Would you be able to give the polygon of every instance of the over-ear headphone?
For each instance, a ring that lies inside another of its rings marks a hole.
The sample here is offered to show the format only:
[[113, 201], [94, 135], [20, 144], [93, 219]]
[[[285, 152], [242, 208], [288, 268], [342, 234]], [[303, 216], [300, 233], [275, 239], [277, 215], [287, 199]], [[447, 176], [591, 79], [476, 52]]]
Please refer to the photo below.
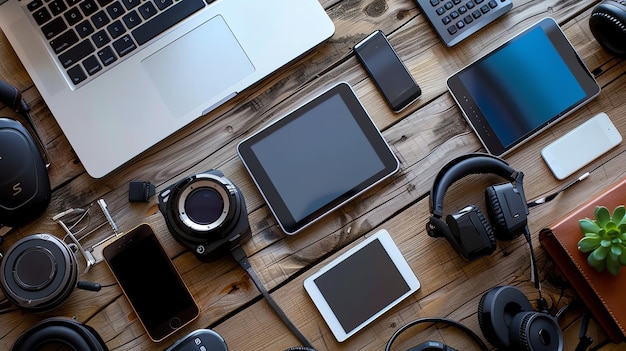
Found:
[[50, 345], [62, 345], [76, 351], [107, 351], [108, 349], [100, 335], [91, 327], [87, 325], [70, 318], [56, 317], [52, 317], [43, 320], [29, 329], [18, 338], [12, 347], [11, 351], [25, 351], [40, 350], [43, 346]]
[[251, 235], [247, 212], [244, 198], [238, 188], [218, 170], [210, 170], [183, 179], [164, 190], [159, 195], [159, 208], [173, 237], [195, 254], [198, 259], [205, 261], [215, 259], [228, 252], [234, 247], [248, 239]]
[[95, 291], [101, 290], [99, 284], [83, 282], [78, 282], [78, 267], [76, 257], [67, 244], [60, 239], [50, 234], [34, 234], [21, 239], [11, 246], [2, 258], [0, 265], [0, 287], [7, 299], [15, 305], [26, 311], [38, 313], [51, 310], [62, 304], [69, 296], [75, 287]]
[[[489, 154], [479, 153], [472, 153], [457, 158], [451, 161], [443, 167], [436, 177], [430, 195], [431, 217], [427, 225], [427, 234], [433, 237], [445, 237], [456, 251], [469, 260], [491, 254], [496, 249], [496, 240], [512, 240], [527, 231], [527, 223], [528, 207], [523, 188], [523, 173], [515, 170], [500, 158]], [[495, 174], [509, 181], [508, 183], [493, 185], [486, 189], [485, 196], [489, 216], [493, 224], [493, 228], [476, 205], [468, 205], [458, 212], [447, 216], [446, 221], [442, 220], [443, 212], [443, 199], [448, 188], [455, 182], [470, 174]]]
[[604, 0], [592, 10], [589, 21], [590, 30], [596, 39], [604, 48], [617, 55], [622, 57], [626, 57], [626, 1], [622, 0]]
[[[488, 351], [487, 345], [483, 342], [481, 338], [469, 328], [458, 322], [447, 318], [435, 317], [428, 317], [424, 318], [420, 318], [408, 323], [399, 329], [391, 336], [386, 345], [385, 351], [390, 351], [393, 343], [401, 333], [416, 325], [426, 323], [442, 323], [455, 328], [463, 332], [470, 337], [477, 346], [483, 351]], [[429, 340], [430, 341], [422, 342], [406, 351], [458, 351], [442, 342]]]
[[[540, 299], [540, 312], [534, 311], [528, 299], [517, 288], [510, 286], [502, 286], [493, 288], [483, 295], [478, 306], [478, 320], [481, 331], [487, 340], [496, 347], [503, 350], [536, 351], [562, 351], [564, 343], [562, 331], [558, 324], [557, 317], [548, 314], [544, 300]], [[487, 347], [480, 337], [469, 328], [458, 322], [450, 319], [437, 317], [426, 317], [417, 319], [401, 327], [392, 335], [387, 343], [385, 351], [390, 351], [393, 343], [401, 333], [418, 324], [425, 323], [443, 323], [461, 330], [472, 339], [475, 344], [483, 351], [488, 351]], [[426, 341], [406, 351], [456, 351], [453, 348], [441, 342], [433, 341]], [[578, 350], [584, 350], [591, 342], [587, 342], [579, 345]]]
[[482, 296], [478, 309], [478, 320], [482, 333], [489, 342], [500, 349], [513, 350], [525, 350], [558, 351], [563, 349], [563, 335], [558, 323], [557, 318], [547, 313], [545, 306], [540, 306], [541, 312], [534, 311], [529, 301], [520, 290], [511, 286], [500, 286], [492, 289]]

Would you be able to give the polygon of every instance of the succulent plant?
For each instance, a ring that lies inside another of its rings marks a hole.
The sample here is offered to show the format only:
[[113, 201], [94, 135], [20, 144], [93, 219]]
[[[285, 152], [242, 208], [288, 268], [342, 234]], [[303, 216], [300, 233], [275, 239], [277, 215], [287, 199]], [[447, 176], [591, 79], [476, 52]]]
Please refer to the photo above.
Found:
[[579, 220], [579, 224], [584, 236], [578, 243], [578, 249], [584, 253], [589, 253], [588, 258], [588, 263], [601, 273], [605, 268], [614, 276], [619, 273], [621, 266], [626, 265], [626, 208], [622, 205], [617, 207], [611, 216], [607, 207], [601, 206], [597, 206], [594, 211], [595, 221], [587, 218]]

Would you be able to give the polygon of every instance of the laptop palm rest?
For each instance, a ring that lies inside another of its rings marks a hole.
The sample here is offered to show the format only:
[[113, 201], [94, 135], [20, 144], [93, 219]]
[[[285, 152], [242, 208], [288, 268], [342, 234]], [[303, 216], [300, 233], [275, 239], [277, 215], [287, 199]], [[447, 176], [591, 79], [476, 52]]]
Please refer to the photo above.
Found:
[[229, 91], [224, 95], [224, 91], [256, 70], [222, 16], [216, 16], [147, 58], [142, 63], [160, 95], [174, 116], [182, 116], [202, 104], [209, 98], [216, 96], [231, 96], [236, 91]]

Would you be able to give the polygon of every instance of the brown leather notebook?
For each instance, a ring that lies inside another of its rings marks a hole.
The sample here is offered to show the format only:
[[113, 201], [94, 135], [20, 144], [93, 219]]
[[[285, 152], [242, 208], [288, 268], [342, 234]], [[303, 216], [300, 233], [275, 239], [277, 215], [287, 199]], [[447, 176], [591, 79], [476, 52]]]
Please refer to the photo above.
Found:
[[595, 206], [606, 206], [610, 213], [619, 205], [626, 205], [626, 178], [602, 192], [590, 200], [540, 232], [539, 239], [541, 244], [553, 259], [578, 294], [604, 329], [613, 342], [626, 341], [626, 267], [623, 267], [617, 276], [613, 276], [606, 270], [598, 272], [587, 263], [587, 255], [579, 251], [577, 246], [578, 242], [583, 236], [578, 220], [584, 218], [594, 219]]

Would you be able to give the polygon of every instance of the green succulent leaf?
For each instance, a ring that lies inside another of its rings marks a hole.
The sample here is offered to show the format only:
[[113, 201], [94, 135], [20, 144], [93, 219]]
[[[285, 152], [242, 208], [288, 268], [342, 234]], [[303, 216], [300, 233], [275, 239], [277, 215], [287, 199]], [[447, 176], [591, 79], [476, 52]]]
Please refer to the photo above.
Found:
[[588, 253], [594, 250], [598, 247], [600, 246], [601, 239], [599, 236], [593, 237], [587, 237], [587, 236], [583, 238], [578, 242], [578, 248], [581, 252], [586, 253]]
[[610, 250], [610, 254], [615, 257], [616, 261], [622, 253], [622, 248], [618, 245], [611, 245]]
[[587, 260], [589, 264], [599, 272], [602, 272], [605, 268], [606, 264], [606, 260], [605, 259], [597, 260], [593, 254], [590, 254]]
[[625, 246], [622, 244], [620, 244], [621, 251], [621, 255], [619, 257], [619, 261], [621, 265], [626, 265], [626, 246]]
[[595, 214], [597, 224], [601, 227], [605, 227], [608, 222], [610, 222], [611, 218], [609, 212], [607, 208], [603, 206], [596, 206], [595, 211], [594, 216]]
[[617, 225], [621, 224], [626, 214], [626, 210], [625, 206], [622, 205], [615, 208], [613, 214], [611, 218], [611, 221]]
[[[581, 229], [584, 234], [591, 233], [597, 233], [599, 232], [601, 228], [593, 221], [587, 218], [579, 220], [579, 224]], [[626, 229], [626, 222], [624, 225]]]
[[590, 256], [593, 256], [595, 260], [605, 260], [610, 249], [609, 248], [604, 246], [600, 246], [593, 251]]
[[620, 270], [621, 267], [618, 256], [614, 255], [612, 251], [607, 255], [606, 262], [606, 267], [609, 272], [614, 276], [618, 274]]
[[579, 226], [582, 232], [583, 236], [578, 243], [578, 250], [588, 254], [587, 260], [590, 265], [600, 272], [606, 269], [613, 275], [617, 275], [622, 266], [626, 266], [626, 207], [622, 205], [615, 208], [611, 216], [607, 207], [601, 206], [597, 206], [594, 212], [595, 220], [587, 218], [579, 220]]

